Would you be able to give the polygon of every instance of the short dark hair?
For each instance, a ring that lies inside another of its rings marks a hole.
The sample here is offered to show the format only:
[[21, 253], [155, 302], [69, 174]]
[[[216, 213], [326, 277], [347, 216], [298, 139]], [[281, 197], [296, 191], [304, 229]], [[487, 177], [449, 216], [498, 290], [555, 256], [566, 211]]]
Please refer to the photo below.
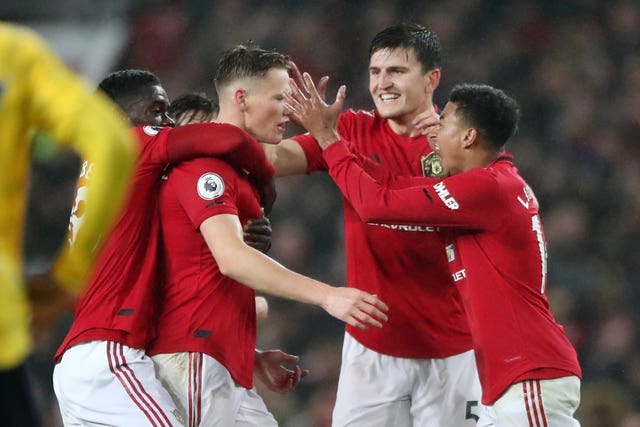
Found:
[[478, 84], [458, 84], [452, 89], [448, 101], [456, 104], [456, 114], [471, 126], [475, 128], [484, 140], [492, 147], [496, 149], [502, 148], [511, 137], [516, 133], [520, 114], [520, 109], [517, 101], [501, 90], [488, 85]]
[[246, 43], [239, 45], [224, 52], [218, 62], [217, 69], [214, 77], [214, 81], [217, 91], [222, 86], [230, 82], [239, 78], [250, 77], [264, 77], [271, 69], [276, 68], [291, 70], [290, 57], [274, 50], [269, 50], [261, 49], [254, 42], [250, 41]]
[[413, 50], [422, 66], [424, 72], [440, 68], [441, 58], [441, 46], [437, 35], [419, 24], [408, 22], [402, 22], [402, 23], [392, 26], [386, 28], [375, 35], [371, 42], [369, 52], [370, 57], [376, 52], [380, 50], [402, 48]]
[[172, 118], [176, 119], [181, 115], [188, 111], [201, 112], [211, 116], [219, 111], [219, 105], [215, 102], [204, 93], [188, 93], [175, 98], [171, 103], [168, 109], [168, 113]]
[[160, 81], [156, 75], [149, 71], [136, 69], [126, 69], [113, 72], [106, 76], [100, 83], [98, 88], [121, 107], [124, 107], [124, 101], [128, 98], [138, 93], [142, 89], [154, 85], [161, 85]]

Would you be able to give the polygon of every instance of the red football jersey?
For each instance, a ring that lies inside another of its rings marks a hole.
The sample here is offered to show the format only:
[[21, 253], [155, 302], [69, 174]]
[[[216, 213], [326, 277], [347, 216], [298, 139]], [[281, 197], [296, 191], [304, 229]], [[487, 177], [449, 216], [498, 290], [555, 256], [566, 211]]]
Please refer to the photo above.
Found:
[[244, 175], [240, 176], [231, 166], [219, 160], [202, 158], [182, 163], [171, 169], [160, 193], [160, 208], [166, 270], [164, 299], [158, 322], [158, 337], [147, 350], [147, 354], [172, 353], [190, 351], [208, 354], [226, 367], [235, 381], [247, 389], [253, 387], [253, 364], [256, 335], [255, 294], [253, 289], [221, 274], [217, 264], [199, 230], [200, 225], [206, 219], [219, 214], [236, 214], [244, 225], [248, 219], [262, 216], [258, 195]]
[[520, 177], [510, 155], [505, 154], [489, 166], [475, 169], [443, 179], [423, 179], [387, 190], [363, 170], [362, 165], [344, 144], [338, 143], [326, 149], [324, 155], [330, 165], [330, 174], [364, 220], [385, 222], [398, 221], [406, 224], [439, 226], [449, 231], [446, 251], [452, 277], [461, 293], [471, 328], [485, 404], [491, 404], [513, 383], [526, 379], [553, 378], [570, 375], [581, 376], [581, 370], [573, 347], [551, 313], [545, 291], [547, 280], [546, 268], [547, 262], [546, 242], [535, 198], [525, 181]]
[[[257, 173], [266, 168], [263, 150], [247, 133], [232, 125], [211, 123], [174, 128], [140, 127], [133, 129], [140, 144], [140, 152], [129, 195], [118, 220], [105, 242], [83, 293], [76, 304], [74, 323], [55, 356], [56, 361], [60, 360], [65, 350], [75, 344], [92, 340], [113, 340], [134, 348], [144, 348], [155, 335], [155, 313], [158, 278], [157, 267], [162, 264], [159, 252], [159, 219], [157, 213], [157, 203], [162, 173], [169, 162], [207, 155], [211, 156], [232, 153], [242, 150], [242, 154], [255, 153], [254, 166]], [[71, 223], [77, 227], [70, 227], [70, 241], [81, 222], [82, 201], [77, 196]], [[78, 184], [78, 196], [82, 193], [82, 180]]]
[[[348, 286], [353, 286], [376, 295], [389, 306], [389, 321], [381, 328], [370, 328], [365, 331], [347, 326], [348, 333], [366, 347], [380, 353], [397, 357], [422, 358], [442, 358], [470, 350], [472, 346], [469, 330], [461, 299], [449, 273], [443, 242], [435, 226], [409, 226], [397, 224], [368, 224], [362, 221], [349, 202], [344, 199], [344, 222]], [[397, 134], [390, 128], [386, 119], [380, 117], [376, 111], [350, 111], [341, 114], [338, 130], [341, 136], [350, 143], [354, 151], [396, 174], [408, 176], [436, 175], [441, 172], [439, 161], [424, 136], [406, 137]], [[322, 154], [314, 139], [309, 134], [294, 137], [305, 151], [310, 171], [327, 169]]]

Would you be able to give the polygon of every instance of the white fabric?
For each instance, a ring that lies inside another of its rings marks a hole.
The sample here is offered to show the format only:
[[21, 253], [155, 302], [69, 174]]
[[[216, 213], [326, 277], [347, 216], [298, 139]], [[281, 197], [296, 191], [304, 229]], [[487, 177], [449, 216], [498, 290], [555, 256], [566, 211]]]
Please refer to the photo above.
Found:
[[65, 352], [60, 362], [55, 366], [53, 376], [54, 391], [57, 397], [64, 426], [152, 426], [156, 427], [183, 426], [182, 419], [172, 399], [155, 375], [153, 363], [143, 350], [131, 348], [112, 341], [92, 341], [73, 346]]
[[527, 380], [513, 384], [493, 405], [486, 407], [487, 421], [477, 427], [580, 427], [579, 422], [572, 417], [580, 402], [580, 379], [575, 376], [569, 376], [554, 379], [538, 380]]
[[380, 354], [365, 347], [348, 334], [345, 334], [342, 356], [342, 364], [333, 416], [333, 427], [475, 427], [477, 418], [483, 410], [480, 403], [481, 391], [473, 350], [443, 359], [421, 359], [399, 358]]
[[259, 427], [276, 427], [278, 424], [254, 388], [249, 390], [236, 384], [227, 369], [215, 359], [205, 354], [192, 352], [182, 352], [171, 354], [160, 354], [152, 356], [156, 369], [156, 373], [179, 407], [186, 420], [189, 427], [246, 427], [250, 426]]

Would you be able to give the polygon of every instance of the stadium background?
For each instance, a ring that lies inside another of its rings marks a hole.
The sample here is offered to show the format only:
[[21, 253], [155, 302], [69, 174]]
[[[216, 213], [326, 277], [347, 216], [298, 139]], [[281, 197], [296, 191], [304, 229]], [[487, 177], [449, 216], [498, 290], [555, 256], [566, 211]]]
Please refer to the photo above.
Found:
[[[334, 94], [339, 82], [347, 84], [347, 107], [372, 108], [367, 87], [368, 43], [378, 30], [404, 19], [421, 23], [439, 34], [445, 54], [442, 83], [434, 98], [442, 107], [451, 86], [462, 81], [486, 82], [503, 88], [519, 100], [524, 114], [520, 131], [510, 146], [520, 169], [539, 197], [549, 246], [549, 297], [553, 311], [577, 349], [584, 370], [583, 395], [578, 417], [585, 427], [640, 427], [640, 114], [640, 3], [635, 0], [491, 0], [409, 1], [197, 0], [153, 1], [131, 0], [3, 0], [0, 6], [0, 19], [28, 24], [41, 33], [68, 64], [94, 84], [112, 70], [125, 67], [147, 68], [159, 75], [172, 98], [190, 90], [214, 94], [211, 78], [219, 51], [249, 39], [290, 54], [300, 67], [315, 76], [330, 74], [329, 93]], [[260, 391], [283, 427], [328, 427], [339, 369], [342, 326], [320, 310], [270, 297], [271, 316], [259, 327], [260, 348], [279, 348], [302, 356], [302, 365], [312, 372], [293, 393], [285, 396]], [[340, 194], [325, 175], [278, 180], [278, 201], [271, 217], [274, 231], [271, 255], [292, 269], [335, 284], [345, 282]], [[51, 152], [45, 143], [37, 145], [31, 197], [40, 202], [31, 207], [26, 251], [32, 268], [47, 262], [65, 230], [78, 163], [70, 154]], [[47, 427], [61, 426], [51, 387], [51, 356], [69, 326], [70, 318], [63, 318], [32, 356], [33, 380]], [[40, 162], [54, 156], [54, 164]]]

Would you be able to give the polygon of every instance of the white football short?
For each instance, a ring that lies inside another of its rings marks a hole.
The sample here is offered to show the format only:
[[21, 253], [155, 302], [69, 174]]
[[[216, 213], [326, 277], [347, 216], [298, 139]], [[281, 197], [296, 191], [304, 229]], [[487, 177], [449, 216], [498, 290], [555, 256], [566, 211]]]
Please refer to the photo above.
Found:
[[536, 380], [527, 380], [513, 384], [507, 390], [493, 405], [485, 407], [487, 418], [486, 423], [479, 424], [478, 427], [580, 427], [579, 422], [572, 417], [580, 403], [580, 379], [575, 376], [568, 376], [554, 379]]
[[73, 346], [65, 352], [60, 363], [56, 364], [53, 375], [53, 383], [64, 426], [149, 426], [158, 427], [183, 426], [183, 420], [171, 397], [156, 377], [153, 363], [144, 350], [134, 349], [112, 341], [91, 341]]
[[348, 334], [345, 334], [342, 355], [342, 363], [335, 406], [333, 414], [333, 427], [475, 427], [483, 409], [480, 403], [481, 389], [473, 350], [442, 359], [418, 359], [393, 357], [378, 353], [365, 347]]
[[213, 358], [205, 354], [196, 352], [182, 352], [170, 354], [160, 354], [152, 356], [156, 369], [156, 374], [171, 395], [185, 417], [188, 427], [246, 427], [250, 426], [271, 427], [277, 427], [278, 424], [255, 389], [248, 389], [236, 384], [226, 367]]

